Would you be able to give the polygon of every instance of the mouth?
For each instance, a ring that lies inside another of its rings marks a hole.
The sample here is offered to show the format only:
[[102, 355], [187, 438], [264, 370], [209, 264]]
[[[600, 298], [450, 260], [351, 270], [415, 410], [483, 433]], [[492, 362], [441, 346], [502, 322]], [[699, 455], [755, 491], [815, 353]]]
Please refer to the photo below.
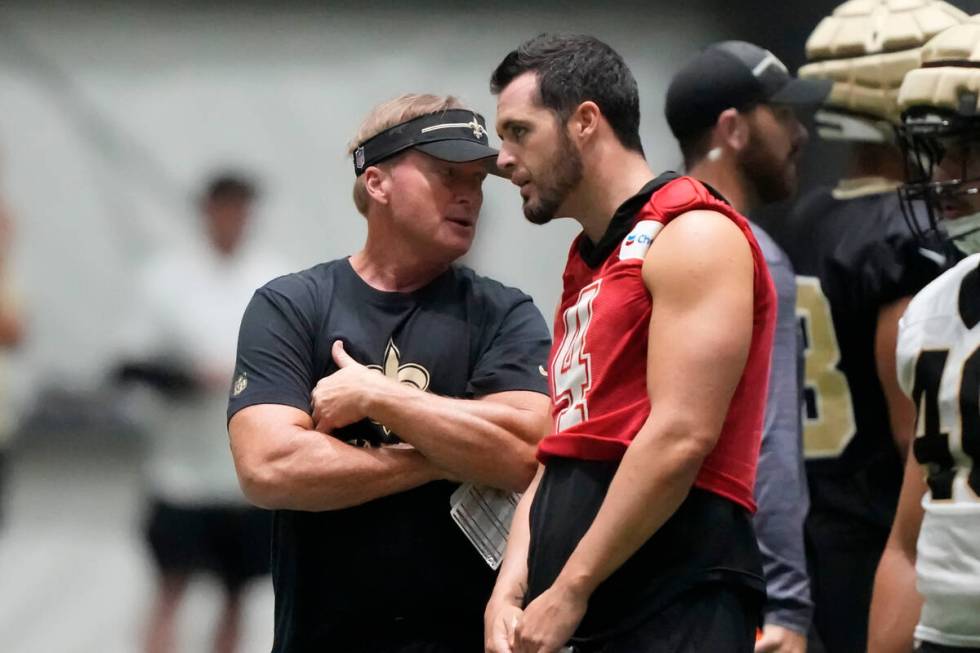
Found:
[[944, 202], [940, 207], [943, 218], [949, 220], [955, 219], [970, 212], [968, 207], [962, 204], [958, 203]]
[[447, 216], [446, 219], [447, 221], [464, 228], [471, 229], [475, 227], [475, 219], [466, 217], [454, 216]]
[[533, 187], [530, 181], [526, 181], [521, 183], [519, 192], [522, 199], [525, 203], [529, 201]]

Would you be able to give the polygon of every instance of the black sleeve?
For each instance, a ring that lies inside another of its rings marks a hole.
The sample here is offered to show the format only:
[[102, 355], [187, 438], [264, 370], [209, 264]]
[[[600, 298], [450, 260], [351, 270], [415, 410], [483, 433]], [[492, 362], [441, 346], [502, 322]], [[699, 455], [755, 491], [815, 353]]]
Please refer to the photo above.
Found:
[[499, 392], [523, 390], [538, 392], [544, 394], [548, 393], [547, 377], [545, 373], [551, 342], [550, 335], [543, 317], [528, 296], [522, 294], [505, 315], [490, 345], [479, 358], [466, 388], [466, 396], [477, 397]]
[[228, 419], [245, 407], [258, 404], [283, 404], [310, 412], [310, 393], [315, 384], [314, 373], [314, 307], [309, 299], [304, 301], [289, 297], [267, 286], [257, 291], [247, 307], [240, 327], [235, 375], [233, 379], [228, 410]]
[[924, 248], [911, 234], [907, 236], [894, 234], [883, 239], [870, 248], [863, 262], [862, 274], [865, 291], [879, 306], [893, 302], [901, 298], [914, 295], [943, 271], [940, 255]]

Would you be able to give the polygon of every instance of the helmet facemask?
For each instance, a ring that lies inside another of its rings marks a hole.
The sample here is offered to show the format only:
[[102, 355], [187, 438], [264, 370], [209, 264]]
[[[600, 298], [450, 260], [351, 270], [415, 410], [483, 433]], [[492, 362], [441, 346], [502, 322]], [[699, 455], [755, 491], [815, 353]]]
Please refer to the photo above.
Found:
[[[914, 109], [906, 112], [903, 123], [896, 131], [905, 156], [906, 182], [899, 190], [903, 215], [910, 229], [923, 244], [934, 248], [939, 243], [945, 243], [948, 252], [954, 246], [956, 251], [968, 254], [980, 251], [980, 118], [964, 117], [949, 111]], [[942, 179], [938, 178], [942, 166]]]

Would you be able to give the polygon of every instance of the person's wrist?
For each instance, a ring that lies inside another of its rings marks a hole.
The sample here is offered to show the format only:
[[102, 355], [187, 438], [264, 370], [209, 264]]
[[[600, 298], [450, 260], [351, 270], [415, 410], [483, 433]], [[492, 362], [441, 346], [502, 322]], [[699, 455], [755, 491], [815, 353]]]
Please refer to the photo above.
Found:
[[361, 390], [357, 396], [357, 400], [359, 412], [369, 418], [384, 422], [383, 416], [391, 410], [397, 410], [403, 403], [403, 392], [407, 387], [397, 381], [384, 376], [378, 372], [371, 372], [371, 374], [377, 374], [377, 378], [372, 378], [370, 382], [361, 384]]
[[486, 614], [491, 616], [503, 608], [511, 606], [521, 608], [523, 604], [523, 591], [518, 592], [516, 588], [508, 586], [509, 587], [495, 587], [488, 602], [486, 610]]
[[593, 591], [595, 590], [596, 584], [592, 575], [586, 568], [575, 565], [570, 558], [569, 562], [556, 579], [553, 586], [562, 593], [579, 600], [587, 602]]

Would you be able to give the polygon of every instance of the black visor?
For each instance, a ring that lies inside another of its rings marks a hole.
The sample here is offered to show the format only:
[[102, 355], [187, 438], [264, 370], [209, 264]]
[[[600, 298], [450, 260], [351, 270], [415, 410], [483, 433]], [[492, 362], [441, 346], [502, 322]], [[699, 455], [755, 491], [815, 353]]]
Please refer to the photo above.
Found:
[[468, 162], [486, 159], [491, 172], [497, 174], [494, 161], [499, 151], [490, 147], [484, 118], [475, 112], [461, 109], [450, 109], [410, 120], [385, 130], [361, 144], [354, 152], [354, 169], [357, 176], [361, 175], [367, 167], [377, 164], [410, 148], [414, 148], [441, 160], [453, 162]]

